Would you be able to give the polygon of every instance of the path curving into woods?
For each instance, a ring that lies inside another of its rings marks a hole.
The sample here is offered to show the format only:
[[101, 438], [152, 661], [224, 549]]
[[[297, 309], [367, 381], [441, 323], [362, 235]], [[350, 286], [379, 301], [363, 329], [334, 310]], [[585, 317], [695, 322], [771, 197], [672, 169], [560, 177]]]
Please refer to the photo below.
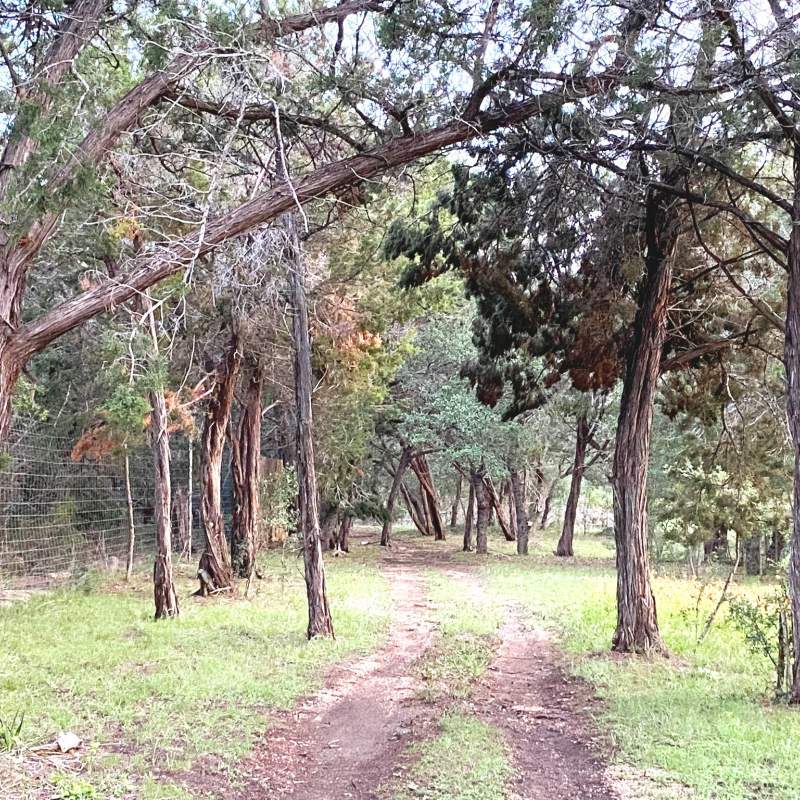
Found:
[[[463, 582], [466, 601], [478, 601], [483, 591], [477, 570], [462, 563], [451, 563], [446, 553], [435, 554], [414, 546], [413, 540], [404, 539], [384, 555], [384, 569], [392, 588], [392, 627], [386, 643], [375, 653], [332, 668], [327, 677], [325, 688], [273, 722], [261, 746], [239, 767], [245, 783], [223, 796], [240, 800], [292, 798], [299, 800], [385, 800], [378, 790], [408, 767], [408, 745], [438, 735], [438, 719], [449, 706], [432, 704], [421, 699], [416, 665], [431, 645], [435, 627], [425, 589], [424, 568], [443, 569]], [[594, 701], [587, 686], [567, 676], [560, 665], [561, 655], [545, 631], [527, 630], [510, 609], [493, 661], [466, 709], [499, 729], [505, 738], [515, 776], [509, 789], [512, 800], [616, 800], [617, 796], [605, 782], [606, 767], [588, 711]]]

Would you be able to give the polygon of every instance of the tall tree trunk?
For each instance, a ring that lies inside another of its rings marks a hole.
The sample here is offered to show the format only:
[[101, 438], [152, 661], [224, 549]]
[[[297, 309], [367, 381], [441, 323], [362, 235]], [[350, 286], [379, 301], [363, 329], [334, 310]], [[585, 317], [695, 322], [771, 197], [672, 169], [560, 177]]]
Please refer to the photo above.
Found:
[[188, 438], [188, 457], [187, 480], [187, 506], [188, 528], [188, 534], [186, 552], [186, 558], [189, 562], [192, 557], [192, 547], [193, 521], [193, 453], [194, 451], [192, 438]]
[[473, 529], [475, 501], [474, 478], [472, 472], [470, 476], [468, 499], [465, 517], [465, 521], [463, 541], [463, 552], [471, 552], [473, 549]]
[[529, 537], [529, 522], [526, 509], [525, 496], [526, 492], [525, 483], [525, 474], [520, 470], [512, 470], [510, 473], [510, 492], [514, 502], [517, 548], [518, 555], [528, 555]]
[[652, 189], [647, 197], [645, 230], [647, 247], [645, 269], [633, 331], [633, 343], [628, 356], [622, 393], [611, 482], [613, 491], [617, 573], [617, 625], [612, 644], [614, 650], [625, 652], [663, 651], [664, 647], [658, 628], [655, 599], [651, 588], [648, 552], [647, 493], [647, 474], [650, 452], [653, 406], [664, 340], [672, 271], [672, 254], [677, 238], [675, 219], [669, 219], [671, 205], [676, 200]]
[[482, 471], [475, 473], [474, 488], [477, 510], [475, 522], [476, 534], [476, 553], [485, 555], [488, 551], [488, 532], [490, 516], [492, 506], [485, 480], [485, 473]]
[[415, 474], [419, 482], [423, 505], [435, 540], [440, 541], [445, 540], [445, 531], [431, 472], [427, 460], [424, 455], [419, 454], [410, 460], [410, 467]]
[[156, 551], [154, 567], [154, 586], [155, 618], [160, 619], [179, 615], [179, 608], [173, 580], [172, 562], [171, 517], [170, 455], [167, 425], [167, 413], [163, 390], [154, 388], [149, 394], [151, 409], [151, 439], [154, 463], [155, 489], [154, 505], [156, 536]]
[[232, 446], [232, 470], [234, 486], [234, 498], [232, 544], [232, 562], [237, 575], [243, 578], [250, 578], [255, 568], [257, 531], [260, 513], [261, 418], [262, 372], [257, 362], [252, 369], [241, 415]]
[[289, 273], [293, 316], [294, 374], [296, 409], [296, 459], [298, 486], [299, 531], [303, 541], [304, 567], [309, 617], [307, 631], [308, 638], [334, 636], [334, 630], [327, 597], [320, 531], [318, 489], [315, 469], [313, 435], [311, 345], [305, 279], [305, 261], [302, 254], [295, 219], [290, 215], [285, 215], [283, 219], [291, 251]]
[[488, 553], [488, 529], [490, 526], [491, 513], [492, 507], [487, 488], [482, 475], [480, 480], [476, 482], [475, 486], [476, 506], [475, 530], [476, 546], [476, 553], [480, 554], [484, 554]]
[[344, 513], [342, 517], [336, 537], [336, 553], [349, 553], [349, 537], [353, 523], [353, 517], [348, 513]]
[[458, 523], [458, 512], [461, 500], [462, 486], [462, 475], [457, 472], [457, 480], [455, 496], [453, 501], [451, 513], [450, 527], [455, 528]]
[[557, 479], [554, 479], [548, 488], [544, 500], [541, 516], [540, 526], [542, 530], [546, 529], [547, 527], [552, 506], [552, 502], [558, 483]]
[[134, 557], [135, 539], [135, 529], [134, 512], [130, 476], [130, 462], [128, 448], [125, 444], [124, 463], [124, 471], [126, 495], [126, 501], [128, 516], [128, 549], [126, 565], [126, 581], [130, 581], [132, 574]]
[[754, 535], [742, 541], [744, 557], [745, 573], [748, 575], [758, 575], [762, 574], [761, 559], [761, 537], [758, 535]]
[[[4, 441], [9, 433], [12, 419], [12, 400], [15, 387], [21, 373], [23, 362], [16, 352], [10, 340], [11, 333], [0, 329], [0, 441]], [[0, 287], [0, 320], [12, 320], [16, 317], [8, 317], [7, 313], [18, 314], [18, 304], [10, 297], [4, 297], [4, 291], [2, 285]], [[2, 281], [2, 275], [0, 271], [0, 284]], [[0, 260], [0, 269], [2, 269], [2, 260]]]
[[397, 495], [400, 490], [403, 477], [412, 456], [413, 448], [403, 446], [397, 468], [394, 473], [385, 508], [386, 515], [383, 523], [380, 542], [381, 546], [389, 547], [391, 544], [393, 517]]
[[231, 589], [233, 585], [233, 574], [222, 509], [221, 485], [222, 481], [222, 464], [225, 438], [233, 406], [235, 389], [242, 361], [238, 334], [234, 332], [226, 352], [218, 368], [214, 390], [208, 401], [201, 443], [201, 516], [205, 532], [206, 544], [199, 563], [198, 574], [201, 585], [200, 594]]
[[791, 703], [800, 704], [800, 630], [800, 143], [794, 142], [794, 189], [791, 230], [788, 257], [788, 283], [784, 357], [787, 382], [787, 414], [794, 452], [792, 532], [788, 572], [790, 600], [791, 604], [794, 660], [795, 668], [791, 693]]
[[562, 530], [555, 554], [562, 557], [572, 557], [574, 530], [583, 477], [585, 470], [585, 458], [590, 432], [590, 427], [585, 413], [578, 418], [575, 452], [569, 493], [566, 506]]
[[180, 558], [185, 558], [190, 550], [191, 544], [191, 523], [189, 513], [189, 509], [188, 492], [184, 486], [179, 486], [174, 495], [173, 510], [173, 514], [175, 521], [175, 529], [176, 533], [175, 540], [176, 550]]

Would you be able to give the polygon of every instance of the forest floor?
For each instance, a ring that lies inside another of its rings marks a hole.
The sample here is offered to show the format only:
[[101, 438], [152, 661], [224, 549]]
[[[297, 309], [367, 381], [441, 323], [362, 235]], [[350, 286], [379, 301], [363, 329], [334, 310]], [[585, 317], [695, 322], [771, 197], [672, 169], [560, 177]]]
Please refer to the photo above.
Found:
[[[350, 555], [326, 560], [337, 640], [306, 642], [303, 633], [306, 615], [302, 563], [291, 550], [266, 552], [256, 596], [208, 600], [192, 598], [194, 564], [177, 565], [182, 616], [170, 622], [153, 622], [149, 569], [144, 567], [130, 584], [117, 575], [88, 574], [69, 587], [31, 595], [0, 609], [0, 728], [24, 710], [23, 729], [8, 752], [0, 752], [0, 797], [4, 800], [305, 800], [504, 800], [581, 798], [729, 800], [796, 800], [800, 795], [796, 756], [800, 743], [800, 714], [770, 700], [771, 671], [767, 658], [752, 654], [724, 608], [702, 642], [697, 637], [717, 599], [722, 580], [712, 574], [690, 579], [675, 565], [660, 565], [654, 582], [669, 658], [621, 658], [607, 652], [614, 623], [613, 539], [586, 532], [576, 539], [577, 559], [554, 558], [552, 532], [537, 536], [528, 559], [515, 556], [514, 545], [491, 536], [489, 556], [461, 552], [457, 530], [443, 543], [400, 531], [391, 550], [378, 547], [375, 532], [364, 528], [354, 534]], [[37, 749], [61, 731], [74, 731], [82, 740], [81, 748], [64, 756]], [[774, 590], [769, 582], [740, 580], [731, 591], [753, 599]]]

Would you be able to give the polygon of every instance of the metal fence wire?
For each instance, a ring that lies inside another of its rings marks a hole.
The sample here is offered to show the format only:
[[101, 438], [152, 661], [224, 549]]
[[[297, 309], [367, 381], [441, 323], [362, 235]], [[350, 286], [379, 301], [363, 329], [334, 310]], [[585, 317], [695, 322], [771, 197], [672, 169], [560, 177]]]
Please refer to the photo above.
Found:
[[[100, 459], [89, 457], [73, 460], [72, 453], [76, 438], [56, 435], [46, 423], [16, 420], [0, 452], [0, 585], [21, 588], [59, 582], [87, 569], [124, 567], [129, 545], [129, 517], [125, 477], [124, 457], [120, 454], [109, 454]], [[148, 447], [141, 446], [128, 451], [137, 558], [151, 555], [154, 547], [154, 524], [152, 462]], [[173, 450], [173, 488], [188, 483], [187, 460], [184, 453]], [[195, 512], [193, 516], [192, 537], [196, 547], [203, 546], [202, 532]]]

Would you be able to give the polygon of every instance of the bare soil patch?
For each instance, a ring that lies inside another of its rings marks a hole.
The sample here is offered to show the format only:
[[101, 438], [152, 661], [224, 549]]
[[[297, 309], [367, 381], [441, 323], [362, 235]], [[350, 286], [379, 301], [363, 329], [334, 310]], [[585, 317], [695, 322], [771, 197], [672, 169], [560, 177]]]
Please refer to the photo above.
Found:
[[398, 564], [386, 568], [392, 586], [393, 620], [388, 641], [380, 650], [369, 656], [339, 667], [329, 674], [326, 688], [291, 712], [280, 716], [271, 727], [262, 745], [240, 770], [249, 777], [240, 797], [247, 799], [285, 797], [307, 800], [369, 800], [376, 797], [375, 790], [391, 776], [394, 764], [411, 741], [426, 737], [436, 717], [435, 710], [418, 699], [418, 683], [414, 664], [429, 646], [433, 630], [423, 581], [415, 571]]
[[590, 714], [597, 703], [588, 685], [568, 675], [561, 665], [561, 656], [546, 630], [526, 629], [513, 614], [501, 630], [501, 644], [486, 676], [484, 684], [474, 698], [473, 709], [479, 716], [502, 731], [512, 754], [515, 776], [512, 787], [515, 797], [524, 800], [616, 800], [619, 796], [610, 788], [605, 779], [608, 745], [596, 729]]

